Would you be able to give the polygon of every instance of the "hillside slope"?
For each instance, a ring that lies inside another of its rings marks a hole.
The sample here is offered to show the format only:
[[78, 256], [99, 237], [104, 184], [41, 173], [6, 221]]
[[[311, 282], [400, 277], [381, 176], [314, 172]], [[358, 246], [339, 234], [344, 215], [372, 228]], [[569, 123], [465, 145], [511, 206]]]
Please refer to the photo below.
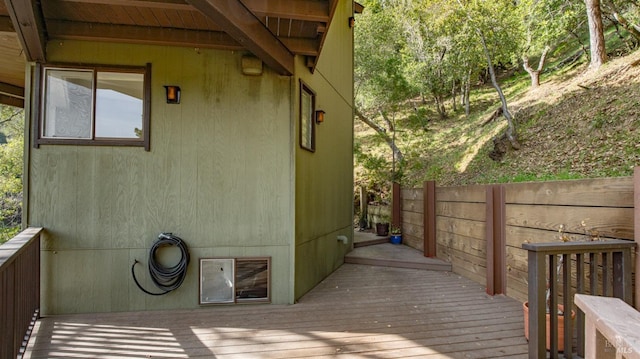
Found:
[[[588, 71], [584, 64], [561, 75], [543, 76], [541, 86], [537, 89], [521, 91], [517, 94], [509, 96], [509, 107], [515, 117], [521, 149], [517, 151], [510, 150], [500, 162], [492, 161], [487, 154], [493, 149], [492, 138], [505, 129], [506, 121], [502, 118], [483, 125], [495, 109], [499, 107], [499, 101], [492, 87], [475, 91], [484, 93], [474, 101], [474, 114], [467, 118], [460, 109], [448, 119], [440, 120], [427, 113], [421, 120], [412, 109], [397, 115], [398, 128], [404, 129], [396, 133], [396, 142], [406, 156], [406, 166], [402, 179], [403, 185], [418, 185], [426, 180], [436, 180], [439, 185], [528, 181], [555, 179], [606, 177], [632, 175], [634, 166], [640, 165], [640, 50], [623, 57], [613, 59], [596, 72]], [[369, 128], [356, 120], [356, 143], [363, 151], [384, 156], [390, 161], [390, 150]], [[507, 94], [516, 92], [507, 81], [502, 86]], [[356, 179], [363, 172], [362, 168], [356, 168]], [[356, 155], [356, 163], [362, 164]]]

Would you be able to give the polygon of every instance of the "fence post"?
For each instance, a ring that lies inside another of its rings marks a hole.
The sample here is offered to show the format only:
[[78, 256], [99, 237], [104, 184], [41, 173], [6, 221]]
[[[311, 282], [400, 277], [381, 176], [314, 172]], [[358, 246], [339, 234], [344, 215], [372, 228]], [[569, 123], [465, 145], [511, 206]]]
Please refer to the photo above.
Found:
[[487, 269], [486, 279], [487, 285], [486, 290], [488, 295], [502, 294], [506, 294], [506, 236], [505, 191], [505, 187], [500, 185], [493, 185], [486, 188], [486, 243]]
[[392, 227], [401, 228], [402, 223], [401, 216], [401, 200], [402, 202], [401, 193], [401, 188], [399, 183], [393, 182], [392, 191], [392, 219], [391, 223]]
[[423, 194], [424, 198], [423, 203], [424, 225], [424, 257], [436, 257], [436, 200], [435, 196], [436, 186], [435, 181], [424, 181]]
[[[634, 175], [633, 179], [634, 183], [634, 238], [636, 243], [636, 247], [635, 264], [636, 271], [640, 268], [640, 166], [636, 166], [634, 169]], [[635, 280], [635, 308], [640, 310], [640, 276], [636, 273]]]

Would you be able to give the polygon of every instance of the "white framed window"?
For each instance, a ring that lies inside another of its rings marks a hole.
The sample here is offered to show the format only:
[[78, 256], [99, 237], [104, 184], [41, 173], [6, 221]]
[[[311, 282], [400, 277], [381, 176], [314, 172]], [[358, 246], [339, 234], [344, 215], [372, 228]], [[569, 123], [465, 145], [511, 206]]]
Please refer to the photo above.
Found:
[[150, 63], [143, 67], [78, 66], [68, 65], [43, 65], [40, 71], [41, 81], [41, 104], [36, 144], [73, 144], [143, 146], [149, 150], [150, 75]]

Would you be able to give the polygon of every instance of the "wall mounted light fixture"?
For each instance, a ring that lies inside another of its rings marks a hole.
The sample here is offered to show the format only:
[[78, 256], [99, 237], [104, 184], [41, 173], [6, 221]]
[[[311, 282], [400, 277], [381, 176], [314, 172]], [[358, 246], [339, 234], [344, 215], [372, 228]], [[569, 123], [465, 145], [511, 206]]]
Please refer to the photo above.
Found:
[[250, 55], [244, 55], [241, 59], [242, 73], [246, 75], [254, 76], [258, 76], [262, 74], [263, 70], [263, 65], [262, 60], [254, 56]]
[[348, 22], [349, 28], [353, 28], [355, 24], [355, 17], [352, 16], [348, 18]]
[[180, 104], [181, 90], [179, 86], [171, 85], [167, 85], [165, 86], [164, 86], [166, 90], [166, 102], [169, 104]]
[[324, 110], [317, 110], [315, 113], [315, 119], [317, 124], [320, 124], [324, 122], [325, 112]]

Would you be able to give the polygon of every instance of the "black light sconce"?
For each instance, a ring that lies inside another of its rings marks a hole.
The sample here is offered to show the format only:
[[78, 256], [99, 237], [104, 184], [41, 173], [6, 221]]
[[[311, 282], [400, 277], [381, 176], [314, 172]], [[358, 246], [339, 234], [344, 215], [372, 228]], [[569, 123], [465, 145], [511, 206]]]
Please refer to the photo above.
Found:
[[317, 110], [315, 113], [315, 119], [317, 124], [320, 124], [324, 122], [325, 111], [323, 110]]
[[355, 17], [352, 16], [348, 18], [348, 22], [349, 28], [353, 28], [355, 24]]
[[179, 86], [169, 85], [171, 86], [164, 86], [166, 90], [166, 102], [169, 104], [180, 104], [181, 90]]

